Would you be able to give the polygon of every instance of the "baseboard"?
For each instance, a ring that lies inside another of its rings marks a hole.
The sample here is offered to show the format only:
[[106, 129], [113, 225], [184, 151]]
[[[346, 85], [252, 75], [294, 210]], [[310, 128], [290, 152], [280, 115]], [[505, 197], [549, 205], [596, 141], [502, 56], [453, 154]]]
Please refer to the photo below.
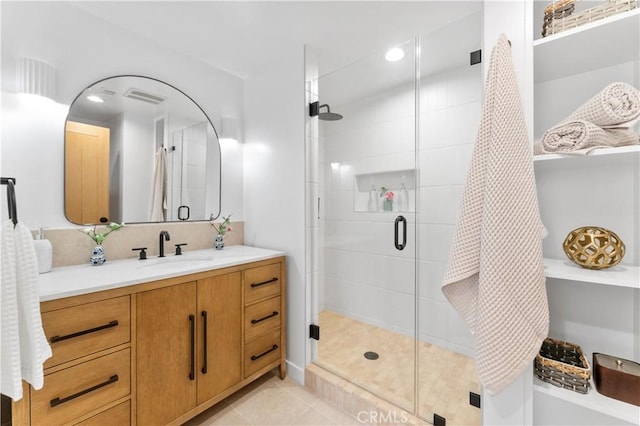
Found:
[[287, 368], [287, 376], [299, 384], [304, 386], [305, 382], [305, 374], [304, 369], [291, 362], [287, 360], [286, 362]]

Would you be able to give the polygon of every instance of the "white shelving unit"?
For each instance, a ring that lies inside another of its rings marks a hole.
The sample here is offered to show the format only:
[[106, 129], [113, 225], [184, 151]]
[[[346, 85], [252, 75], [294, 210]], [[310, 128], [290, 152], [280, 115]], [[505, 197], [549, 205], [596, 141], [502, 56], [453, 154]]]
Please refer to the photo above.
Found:
[[[581, 73], [602, 67], [606, 65], [613, 65], [636, 60], [640, 47], [640, 9], [622, 13], [547, 37], [534, 40], [534, 82], [552, 80]], [[588, 46], [588, 52], [583, 51], [583, 46]]]
[[535, 378], [534, 381], [534, 391], [540, 393], [546, 394], [573, 404], [634, 424], [640, 422], [640, 407], [613, 399], [600, 394], [596, 390], [593, 381], [591, 381], [591, 388], [589, 393], [583, 394], [560, 388]]
[[570, 260], [550, 259], [544, 259], [544, 265], [545, 275], [549, 278], [554, 278], [566, 280], [583, 282], [640, 289], [640, 267], [623, 265], [618, 265], [610, 269], [600, 270], [594, 270], [586, 269], [574, 264]]
[[[627, 182], [632, 174], [637, 182], [640, 172], [640, 145], [623, 147], [596, 149], [587, 155], [563, 154], [547, 154], [534, 157], [539, 180], [538, 190], [541, 207], [555, 232], [546, 243], [558, 257], [558, 249], [555, 245], [568, 225], [587, 220], [605, 221], [613, 216], [623, 224], [633, 248], [620, 265], [606, 270], [591, 270], [582, 268], [565, 258], [546, 258], [544, 264], [546, 277], [556, 279], [548, 284], [549, 297], [558, 297], [556, 306], [566, 303], [579, 307], [581, 294], [570, 293], [572, 300], [566, 300], [568, 289], [581, 283], [605, 286], [602, 294], [610, 295], [619, 302], [630, 295], [635, 302], [626, 305], [624, 313], [640, 319], [640, 269], [639, 265], [640, 183]], [[556, 118], [562, 119], [561, 113], [569, 113], [578, 107], [576, 92], [596, 93], [608, 83], [625, 80], [640, 87], [640, 9], [635, 9], [544, 38], [533, 40], [535, 109], [534, 120], [538, 123], [537, 135]], [[578, 415], [586, 425], [591, 420], [589, 413], [596, 412], [611, 419], [610, 424], [628, 423], [640, 426], [640, 408], [599, 394], [592, 383], [592, 390], [585, 395], [559, 388], [534, 378], [534, 423], [538, 411], [541, 422], [549, 419], [544, 414], [548, 404], [564, 403], [561, 424], [574, 424], [573, 416]], [[578, 324], [573, 312], [556, 310], [552, 322], [551, 333], [569, 329], [574, 331], [579, 327], [580, 337], [575, 343], [598, 348], [607, 348], [612, 345], [606, 329], [599, 323]], [[598, 191], [591, 200], [585, 199], [586, 191], [576, 191], [571, 186], [577, 179], [562, 179], [578, 175], [585, 177], [582, 182], [588, 184], [588, 179], [612, 180], [606, 191]], [[605, 203], [622, 196], [634, 200], [625, 211], [608, 212], [600, 208], [597, 214], [580, 215], [580, 207], [589, 210], [589, 202]], [[621, 349], [633, 352], [637, 358], [640, 351], [629, 349], [640, 347], [640, 325], [634, 325], [632, 333], [624, 334], [630, 341]], [[615, 302], [604, 300], [602, 304], [603, 315], [616, 315]], [[533, 21], [541, 19], [542, 4], [534, 4]], [[539, 37], [540, 28], [536, 22], [533, 26], [535, 37]], [[567, 331], [567, 341], [574, 335]], [[567, 202], [556, 203], [566, 197]], [[536, 407], [536, 394], [540, 405]], [[568, 206], [576, 206], [571, 211]]]
[[601, 148], [595, 149], [586, 155], [578, 154], [545, 154], [534, 156], [534, 162], [553, 160], [572, 159], [595, 157], [602, 156], [611, 156], [629, 154], [634, 154], [640, 155], [640, 145], [635, 145], [631, 146], [627, 146], [611, 148]]

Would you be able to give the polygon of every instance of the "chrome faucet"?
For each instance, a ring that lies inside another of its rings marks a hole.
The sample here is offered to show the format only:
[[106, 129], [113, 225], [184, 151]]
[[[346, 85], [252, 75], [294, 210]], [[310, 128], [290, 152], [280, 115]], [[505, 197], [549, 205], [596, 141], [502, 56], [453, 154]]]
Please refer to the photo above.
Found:
[[159, 257], [165, 257], [164, 252], [164, 242], [166, 241], [170, 241], [170, 236], [168, 232], [166, 231], [161, 231], [159, 235]]

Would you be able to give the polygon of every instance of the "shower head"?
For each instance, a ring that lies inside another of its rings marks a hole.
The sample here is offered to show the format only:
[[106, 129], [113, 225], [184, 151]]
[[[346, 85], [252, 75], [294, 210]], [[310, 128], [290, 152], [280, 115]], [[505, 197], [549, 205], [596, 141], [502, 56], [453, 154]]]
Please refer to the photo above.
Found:
[[323, 108], [324, 107], [326, 107], [327, 111], [328, 112], [319, 112], [318, 117], [319, 119], [329, 121], [335, 121], [340, 120], [344, 117], [340, 114], [336, 113], [332, 113], [328, 104], [324, 104], [319, 106], [319, 110]]

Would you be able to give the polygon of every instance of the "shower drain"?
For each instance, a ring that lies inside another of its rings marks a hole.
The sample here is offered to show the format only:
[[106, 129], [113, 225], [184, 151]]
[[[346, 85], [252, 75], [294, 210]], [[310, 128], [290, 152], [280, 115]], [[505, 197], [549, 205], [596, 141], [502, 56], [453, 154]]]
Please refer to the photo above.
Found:
[[364, 353], [364, 357], [369, 360], [375, 360], [379, 358], [379, 356], [377, 353], [372, 351], [369, 351]]

